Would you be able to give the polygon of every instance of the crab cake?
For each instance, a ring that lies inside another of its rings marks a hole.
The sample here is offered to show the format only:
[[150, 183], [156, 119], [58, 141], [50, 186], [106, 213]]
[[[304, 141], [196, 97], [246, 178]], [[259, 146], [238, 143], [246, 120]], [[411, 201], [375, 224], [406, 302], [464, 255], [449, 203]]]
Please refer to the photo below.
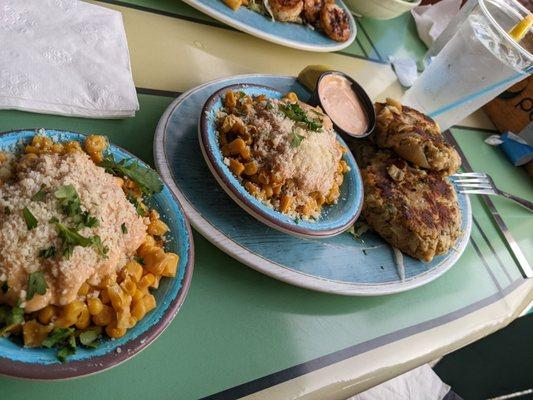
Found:
[[387, 103], [376, 103], [377, 126], [374, 137], [377, 145], [382, 148], [389, 148], [402, 157], [417, 166], [426, 169], [440, 172], [445, 175], [450, 175], [456, 172], [461, 163], [460, 157], [454, 148], [445, 142], [435, 121], [421, 113], [409, 107], [405, 106], [391, 99], [387, 99]]
[[438, 173], [417, 168], [410, 165], [404, 160], [387, 150], [378, 150], [362, 170], [365, 196], [364, 200], [363, 215], [371, 228], [393, 246], [411, 256], [426, 262], [431, 261], [434, 256], [444, 253], [452, 247], [460, 234], [461, 218], [455, 191], [450, 183]]

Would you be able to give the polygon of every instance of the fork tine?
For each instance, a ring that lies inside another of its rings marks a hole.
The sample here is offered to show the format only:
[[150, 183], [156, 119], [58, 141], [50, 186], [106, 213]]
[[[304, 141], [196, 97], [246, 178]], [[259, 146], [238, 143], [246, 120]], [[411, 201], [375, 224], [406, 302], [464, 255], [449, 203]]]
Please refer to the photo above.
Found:
[[467, 183], [465, 184], [461, 184], [457, 185], [459, 188], [464, 189], [462, 188], [469, 189], [467, 188], [478, 189], [489, 189], [493, 190], [493, 189], [492, 185], [488, 184], [471, 184]]
[[459, 193], [466, 194], [479, 194], [492, 195], [497, 193], [492, 190], [486, 189], [461, 189], [460, 188]]
[[487, 179], [475, 178], [469, 178], [465, 179], [457, 179], [452, 181], [456, 184], [469, 183], [489, 183], [491, 182]]
[[488, 176], [484, 173], [474, 172], [469, 172], [467, 173], [458, 173], [451, 176], [452, 178], [471, 177], [484, 177]]

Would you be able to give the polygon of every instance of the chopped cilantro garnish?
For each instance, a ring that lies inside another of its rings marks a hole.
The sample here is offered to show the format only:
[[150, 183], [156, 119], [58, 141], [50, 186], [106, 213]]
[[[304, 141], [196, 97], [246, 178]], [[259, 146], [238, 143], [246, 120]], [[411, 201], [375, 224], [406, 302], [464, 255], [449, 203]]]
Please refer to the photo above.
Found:
[[125, 223], [122, 223], [121, 228], [121, 230], [123, 234], [127, 234], [128, 232], [128, 231], [127, 227]]
[[109, 172], [115, 175], [126, 177], [136, 183], [141, 191], [145, 195], [150, 196], [163, 190], [163, 185], [159, 177], [156, 172], [148, 168], [144, 168], [135, 162], [131, 161], [123, 160], [116, 162], [111, 154], [105, 157], [100, 166], [104, 168]]
[[45, 279], [43, 271], [32, 272], [29, 276], [27, 295], [27, 300], [31, 300], [36, 293], [41, 295], [45, 294], [48, 287]]
[[134, 206], [138, 215], [142, 217], [146, 216], [146, 213], [142, 206], [140, 202], [137, 198], [132, 195], [127, 195], [127, 198], [130, 203]]
[[66, 185], [58, 188], [54, 193], [54, 195], [59, 202], [60, 209], [67, 217], [72, 218], [76, 229], [80, 229], [83, 227], [94, 227], [98, 225], [98, 220], [86, 211], [82, 211], [81, 206], [81, 201], [75, 188], [73, 185]]
[[39, 252], [39, 256], [43, 258], [51, 258], [55, 256], [57, 252], [55, 247], [54, 246], [50, 246], [50, 247], [43, 249]]
[[96, 235], [89, 238], [91, 242], [92, 246], [94, 246], [99, 254], [102, 256], [106, 256], [109, 250], [109, 248], [102, 243], [100, 236]]
[[320, 120], [316, 119], [311, 120], [300, 106], [299, 104], [295, 103], [289, 103], [287, 104], [280, 104], [279, 108], [287, 118], [294, 120], [294, 121], [304, 123], [310, 130], [315, 131], [319, 131], [322, 127]]
[[26, 206], [23, 210], [23, 216], [25, 220], [28, 230], [31, 230], [37, 227], [38, 223], [38, 221], [27, 207]]
[[47, 194], [48, 193], [44, 190], [45, 186], [46, 185], [41, 185], [40, 189], [31, 197], [31, 201], [36, 202], [40, 202], [44, 201], [45, 198]]
[[10, 307], [6, 305], [0, 305], [0, 325], [4, 325], [4, 327], [0, 329], [0, 335], [1, 335], [8, 331], [13, 327], [24, 322], [24, 309], [18, 305], [14, 307]]
[[11, 214], [11, 210], [10, 208], [6, 206], [5, 208], [4, 206], [4, 212], [6, 215], [10, 215]]
[[42, 343], [42, 346], [47, 348], [58, 347], [57, 356], [58, 360], [64, 363], [69, 355], [75, 354], [76, 350], [76, 338], [74, 334], [74, 328], [55, 328]]
[[92, 243], [91, 238], [88, 238], [81, 235], [74, 230], [69, 228], [63, 224], [59, 222], [57, 218], [54, 217], [49, 221], [54, 224], [58, 233], [59, 237], [62, 241], [61, 246], [61, 252], [64, 257], [69, 258], [72, 254], [75, 246], [87, 247], [93, 244]]
[[96, 348], [99, 344], [96, 342], [99, 337], [101, 333], [101, 327], [94, 327], [96, 328], [89, 329], [80, 333], [79, 338], [80, 343], [84, 346], [87, 347]]
[[143, 258], [138, 256], [134, 256], [134, 260], [138, 262], [139, 264], [144, 265], [145, 263]]
[[58, 349], [57, 354], [57, 358], [60, 362], [64, 363], [67, 361], [67, 357], [76, 353], [76, 347], [73, 347], [69, 342]]
[[24, 322], [24, 308], [19, 305], [11, 308], [11, 324], [19, 324], [23, 322]]
[[299, 135], [297, 132], [293, 131], [291, 133], [291, 139], [290, 146], [293, 148], [297, 147], [300, 145], [304, 138], [304, 136]]
[[74, 328], [55, 328], [42, 343], [42, 347], [50, 348], [64, 341], [74, 332]]

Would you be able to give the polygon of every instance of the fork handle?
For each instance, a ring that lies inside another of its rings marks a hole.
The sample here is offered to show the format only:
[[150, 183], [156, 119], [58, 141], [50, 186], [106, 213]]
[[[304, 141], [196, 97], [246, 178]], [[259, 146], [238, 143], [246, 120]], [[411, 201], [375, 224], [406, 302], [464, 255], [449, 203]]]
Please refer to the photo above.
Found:
[[502, 191], [499, 193], [503, 196], [516, 202], [527, 209], [533, 212], [533, 202], [531, 202], [522, 198], [513, 195]]

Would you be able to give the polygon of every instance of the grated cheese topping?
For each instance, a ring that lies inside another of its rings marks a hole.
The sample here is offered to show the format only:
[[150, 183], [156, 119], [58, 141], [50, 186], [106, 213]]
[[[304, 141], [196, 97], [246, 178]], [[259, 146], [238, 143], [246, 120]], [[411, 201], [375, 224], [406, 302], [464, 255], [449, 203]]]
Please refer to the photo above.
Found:
[[[14, 304], [27, 289], [29, 274], [43, 270], [48, 289], [44, 295], [36, 295], [25, 303], [25, 312], [33, 312], [49, 304], [64, 305], [74, 300], [82, 283], [88, 280], [95, 286], [104, 276], [117, 272], [146, 238], [146, 223], [137, 215], [134, 207], [127, 199], [114, 177], [95, 165], [85, 153], [76, 152], [64, 155], [48, 154], [37, 156], [30, 167], [17, 170], [12, 180], [0, 187], [0, 275], [7, 278], [8, 290], [7, 295], [8, 301]], [[73, 184], [80, 198], [82, 211], [87, 211], [98, 220], [98, 225], [92, 228], [84, 227], [77, 232], [85, 237], [98, 235], [109, 250], [105, 257], [98, 253], [93, 246], [86, 247], [76, 246], [70, 258], [60, 257], [45, 258], [38, 256], [41, 250], [54, 246], [59, 250], [61, 242], [55, 227], [49, 220], [54, 217], [69, 227], [69, 221], [58, 208], [58, 202], [53, 194], [58, 187]], [[35, 229], [29, 230], [22, 211], [26, 206], [38, 221]], [[44, 185], [47, 194], [42, 201], [31, 201], [32, 196]], [[127, 233], [122, 233], [121, 224], [127, 226]]]
[[[322, 125], [320, 131], [313, 131], [286, 117], [279, 109], [281, 102], [275, 99], [270, 99], [272, 109], [249, 114], [247, 123], [254, 125], [257, 129], [253, 149], [260, 159], [260, 163], [270, 165], [272, 169], [286, 179], [292, 179], [296, 185], [293, 195], [297, 196], [306, 193], [318, 192], [324, 196], [327, 195], [334, 183], [334, 176], [340, 161], [342, 154], [336, 140], [336, 135], [331, 121], [322, 111], [319, 107], [314, 108], [302, 102], [297, 103], [308, 115], [319, 120]], [[298, 144], [294, 145], [295, 138], [301, 138]]]

